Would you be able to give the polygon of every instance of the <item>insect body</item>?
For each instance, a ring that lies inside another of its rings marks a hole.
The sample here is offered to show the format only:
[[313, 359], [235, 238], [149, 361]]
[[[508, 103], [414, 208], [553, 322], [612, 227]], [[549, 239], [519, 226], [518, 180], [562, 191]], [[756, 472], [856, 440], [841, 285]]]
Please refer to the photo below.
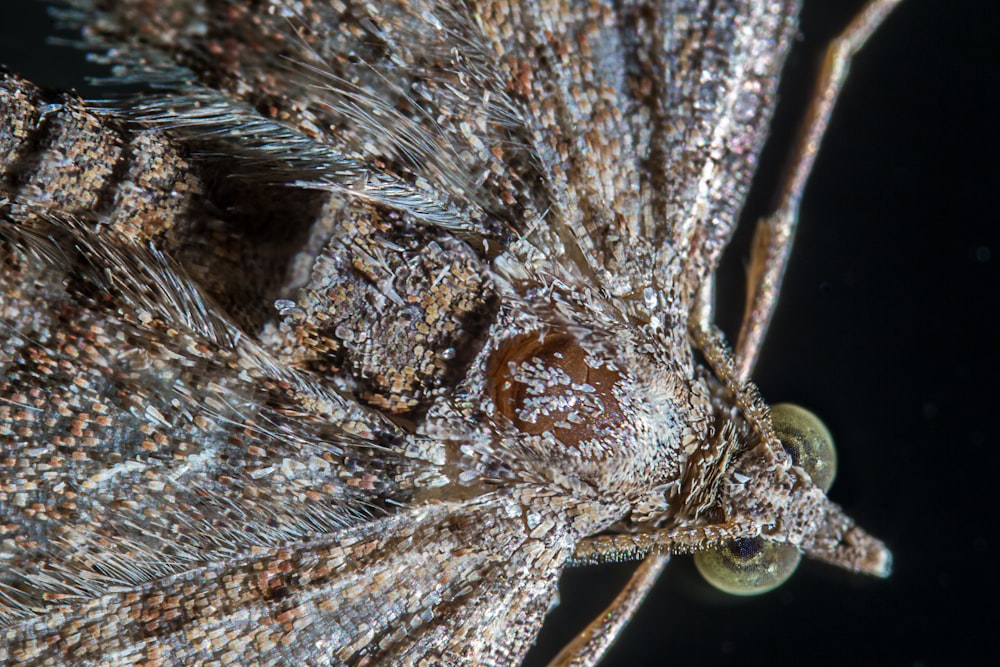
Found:
[[[778, 410], [779, 427], [744, 376], [754, 350], [729, 353], [711, 324], [710, 279], [733, 228], [764, 134], [780, 66], [795, 26], [796, 2], [678, 2], [647, 4], [203, 2], [78, 1], [93, 41], [114, 44], [123, 76], [169, 81], [173, 88], [110, 111], [46, 93], [10, 74], [1, 81], [0, 104], [12, 122], [4, 132], [2, 250], [1, 515], [0, 659], [10, 664], [516, 664], [534, 639], [567, 563], [650, 555], [610, 616], [619, 626], [672, 552], [700, 551], [699, 564], [732, 590], [775, 585], [802, 553], [866, 573], [888, 574], [888, 552], [826, 499], [824, 440], [798, 435], [823, 430], [794, 410]], [[617, 630], [585, 633], [557, 664], [593, 664]]]

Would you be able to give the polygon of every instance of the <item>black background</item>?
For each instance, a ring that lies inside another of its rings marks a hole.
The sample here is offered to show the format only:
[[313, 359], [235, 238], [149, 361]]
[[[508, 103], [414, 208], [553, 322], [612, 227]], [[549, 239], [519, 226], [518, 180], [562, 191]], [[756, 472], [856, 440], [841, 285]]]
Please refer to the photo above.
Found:
[[[891, 545], [896, 569], [889, 581], [874, 580], [806, 561], [789, 584], [763, 597], [744, 599], [722, 596], [701, 583], [688, 558], [676, 558], [603, 665], [840, 665], [847, 663], [924, 667], [983, 663], [997, 626], [997, 505], [1000, 392], [996, 347], [1000, 251], [998, 240], [1000, 118], [1000, 4], [989, 0], [906, 0], [856, 61], [808, 188], [799, 234], [776, 319], [754, 376], [768, 402], [793, 401], [810, 407], [825, 419], [838, 441], [841, 473], [831, 493], [861, 524]], [[825, 43], [844, 27], [862, 2], [858, 0], [806, 0], [801, 43], [793, 54], [772, 139], [747, 210], [747, 222], [765, 212], [777, 169]], [[84, 85], [84, 76], [104, 73], [75, 50], [45, 42], [54, 32], [42, 6], [28, 0], [0, 0], [0, 62], [44, 85], [101, 93]], [[630, 574], [630, 565], [569, 570], [564, 577], [561, 606], [553, 612], [529, 661], [539, 665], [601, 609]], [[722, 281], [723, 324], [734, 329], [747, 233], [742, 233], [729, 254]]]

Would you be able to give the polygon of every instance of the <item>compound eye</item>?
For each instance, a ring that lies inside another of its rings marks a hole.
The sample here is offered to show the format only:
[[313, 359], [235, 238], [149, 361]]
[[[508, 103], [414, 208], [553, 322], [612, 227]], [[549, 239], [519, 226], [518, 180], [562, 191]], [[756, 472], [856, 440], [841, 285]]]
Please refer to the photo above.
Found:
[[799, 550], [793, 546], [785, 543], [770, 542], [760, 537], [737, 539], [723, 546], [694, 553], [694, 562], [701, 575], [713, 586], [726, 593], [745, 596], [760, 594], [774, 589], [786, 581], [796, 569], [801, 558]]
[[810, 476], [813, 482], [825, 492], [829, 491], [835, 478], [837, 466], [836, 452], [831, 434], [821, 420], [811, 412], [793, 404], [780, 404], [772, 407], [771, 415], [775, 433], [794, 464], [803, 468]]

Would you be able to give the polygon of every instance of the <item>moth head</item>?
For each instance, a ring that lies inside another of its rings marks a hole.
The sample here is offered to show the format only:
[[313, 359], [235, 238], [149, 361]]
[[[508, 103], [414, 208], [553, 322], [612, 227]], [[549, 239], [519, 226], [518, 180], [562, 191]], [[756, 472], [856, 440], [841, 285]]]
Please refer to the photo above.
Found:
[[825, 425], [811, 412], [794, 405], [775, 405], [771, 412], [774, 434], [780, 447], [766, 440], [737, 456], [720, 482], [716, 500], [718, 509], [729, 523], [756, 525], [748, 534], [719, 542], [696, 552], [693, 559], [706, 581], [726, 592], [741, 595], [752, 595], [772, 590], [788, 579], [797, 567], [803, 554], [854, 571], [885, 577], [891, 570], [891, 555], [883, 544], [860, 528], [825, 496], [835, 478], [837, 463], [833, 440]]

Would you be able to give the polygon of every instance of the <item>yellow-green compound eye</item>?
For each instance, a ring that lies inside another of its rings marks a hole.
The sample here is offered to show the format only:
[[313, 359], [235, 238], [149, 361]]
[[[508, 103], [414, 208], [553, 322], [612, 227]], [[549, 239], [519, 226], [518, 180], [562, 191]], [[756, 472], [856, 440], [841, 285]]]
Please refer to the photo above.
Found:
[[738, 539], [720, 547], [694, 553], [694, 562], [701, 575], [713, 586], [724, 592], [736, 595], [757, 595], [772, 590], [786, 581], [795, 570], [801, 558], [801, 554], [795, 547], [785, 543], [770, 542], [760, 537]]
[[813, 482], [825, 492], [829, 490], [833, 483], [837, 467], [836, 454], [832, 437], [823, 422], [812, 413], [798, 406], [790, 404], [780, 404], [772, 407], [771, 415], [775, 433], [794, 464], [803, 468], [810, 476]]

